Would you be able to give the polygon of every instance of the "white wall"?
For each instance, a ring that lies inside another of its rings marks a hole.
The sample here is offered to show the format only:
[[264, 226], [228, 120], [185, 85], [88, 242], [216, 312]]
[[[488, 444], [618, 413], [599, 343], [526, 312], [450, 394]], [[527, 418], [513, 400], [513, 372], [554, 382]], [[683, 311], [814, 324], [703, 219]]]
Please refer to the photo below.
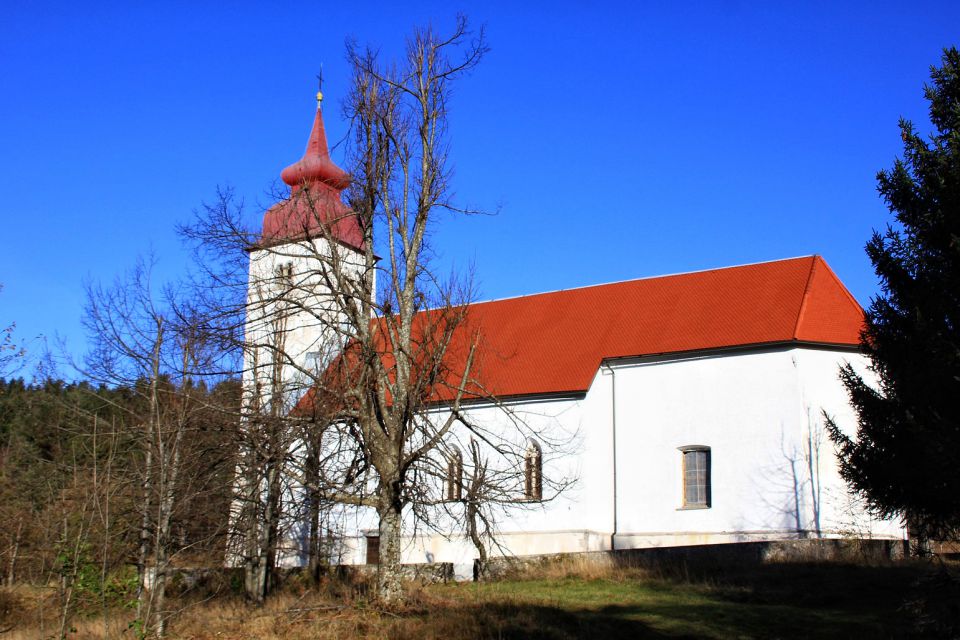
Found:
[[[697, 356], [621, 361], [599, 369], [585, 398], [514, 404], [531, 429], [557, 434], [576, 434], [570, 442], [576, 453], [545, 460], [544, 476], [574, 476], [578, 482], [553, 502], [524, 506], [500, 522], [501, 540], [511, 553], [519, 555], [609, 548], [613, 525], [612, 384], [616, 383], [617, 447], [617, 548], [629, 548], [769, 540], [810, 536], [903, 538], [904, 532], [898, 523], [871, 519], [850, 495], [838, 472], [834, 449], [823, 428], [822, 409], [844, 425], [853, 425], [853, 414], [837, 374], [841, 362], [852, 361], [861, 370], [866, 367], [862, 356], [846, 351], [786, 346], [777, 348], [734, 351]], [[709, 446], [712, 460], [712, 502], [708, 509], [682, 509], [681, 446]], [[405, 558], [410, 562], [436, 561], [467, 562], [475, 555], [465, 540], [423, 535], [410, 540]], [[489, 426], [501, 420], [503, 429], [511, 428], [498, 407], [472, 409], [473, 418]]]
[[[284, 402], [289, 410], [310, 386], [309, 378], [298, 369], [321, 370], [328, 361], [343, 349], [344, 339], [334, 328], [346, 322], [324, 281], [324, 273], [333, 251], [343, 263], [343, 272], [358, 280], [363, 270], [363, 256], [355, 251], [317, 238], [254, 251], [250, 254], [248, 294], [247, 298], [246, 341], [248, 345], [273, 344], [278, 318], [284, 315], [282, 352], [293, 361], [283, 366]], [[256, 377], [263, 387], [269, 388], [269, 379], [274, 352], [267, 348], [248, 348], [244, 356], [244, 388], [249, 392]], [[291, 287], [285, 286], [277, 271], [286, 264], [292, 265]], [[280, 292], [284, 292], [284, 302], [277, 300]]]
[[[617, 546], [632, 547], [797, 537], [799, 531], [814, 535], [817, 527], [814, 504], [819, 504], [819, 532], [830, 536], [852, 533], [836, 515], [846, 511], [867, 526], [861, 533], [899, 538], [903, 534], [895, 524], [872, 522], [852, 506], [844, 483], [837, 473], [834, 449], [822, 427], [821, 408], [845, 418], [852, 415], [837, 375], [840, 362], [861, 356], [845, 352], [802, 348], [781, 348], [617, 365], [618, 405], [619, 530]], [[678, 447], [700, 445], [711, 447], [712, 503], [709, 509], [682, 509], [681, 454]], [[818, 487], [816, 501], [810, 487]]]
[[[866, 381], [876, 381], [875, 375], [868, 368], [869, 360], [860, 354], [810, 349], [797, 349], [794, 355], [800, 377], [801, 399], [801, 411], [810, 416], [810, 423], [815, 434], [825, 424], [824, 411], [847, 435], [855, 435], [857, 417], [840, 382], [838, 369], [841, 363], [849, 363]], [[906, 537], [906, 532], [900, 522], [873, 518], [865, 511], [860, 500], [851, 494], [839, 474], [839, 469], [832, 444], [824, 434], [824, 441], [821, 447], [823, 500], [822, 522], [825, 527], [845, 535], [860, 537], [887, 537], [901, 539]]]

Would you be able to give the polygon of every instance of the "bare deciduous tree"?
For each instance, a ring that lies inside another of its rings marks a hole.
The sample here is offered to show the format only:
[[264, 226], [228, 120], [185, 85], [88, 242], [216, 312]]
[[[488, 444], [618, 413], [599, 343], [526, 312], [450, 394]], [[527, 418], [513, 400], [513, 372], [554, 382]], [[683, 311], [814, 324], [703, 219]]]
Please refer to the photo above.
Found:
[[[440, 277], [433, 265], [427, 239], [441, 214], [469, 214], [452, 203], [447, 122], [453, 84], [477, 65], [488, 50], [482, 30], [473, 34], [460, 16], [452, 33], [443, 37], [430, 28], [414, 32], [400, 65], [384, 65], [373, 50], [347, 46], [354, 79], [343, 109], [351, 124], [348, 177], [330, 162], [319, 114], [304, 159], [283, 172], [293, 193], [268, 211], [263, 233], [251, 232], [228, 191], [201, 212], [196, 225], [183, 230], [207, 259], [203, 279], [210, 287], [209, 311], [233, 337], [244, 314], [244, 441], [233, 516], [239, 539], [233, 547], [234, 560], [247, 566], [248, 594], [261, 601], [269, 589], [269, 577], [299, 518], [308, 519], [310, 565], [319, 564], [322, 511], [343, 508], [372, 509], [379, 520], [378, 596], [387, 603], [402, 600], [401, 555], [403, 538], [421, 526], [448, 534], [458, 524], [486, 558], [498, 510], [529, 506], [535, 503], [524, 491], [524, 458], [532, 432], [524, 420], [489, 394], [476, 365], [483, 351], [483, 327], [470, 322], [470, 279]], [[463, 466], [470, 478], [457, 502], [444, 499], [443, 488], [449, 469], [445, 457], [458, 440], [474, 438]], [[506, 418], [491, 426], [471, 418], [470, 406], [478, 401], [500, 409]], [[547, 500], [565, 486], [570, 479], [551, 477], [546, 484]], [[466, 517], [442, 519], [454, 503], [464, 505]], [[249, 280], [239, 266], [239, 255], [249, 255]], [[545, 445], [561, 441], [539, 434]], [[347, 188], [348, 208], [338, 199]], [[248, 292], [240, 307], [240, 288]]]
[[86, 376], [101, 383], [128, 388], [136, 394], [141, 409], [130, 416], [139, 455], [139, 505], [137, 618], [146, 630], [161, 638], [170, 612], [165, 608], [166, 590], [173, 556], [184, 547], [176, 543], [172, 525], [186, 507], [203, 493], [204, 478], [214, 477], [223, 460], [215, 456], [195, 457], [204, 441], [196, 436], [204, 427], [204, 412], [209, 410], [205, 384], [196, 380], [197, 373], [212, 371], [211, 363], [220, 361], [219, 345], [208, 337], [207, 324], [188, 306], [181, 303], [170, 287], [158, 295], [153, 288], [149, 266], [141, 262], [125, 279], [118, 279], [111, 287], [89, 286], [85, 322], [94, 346], [86, 360]]

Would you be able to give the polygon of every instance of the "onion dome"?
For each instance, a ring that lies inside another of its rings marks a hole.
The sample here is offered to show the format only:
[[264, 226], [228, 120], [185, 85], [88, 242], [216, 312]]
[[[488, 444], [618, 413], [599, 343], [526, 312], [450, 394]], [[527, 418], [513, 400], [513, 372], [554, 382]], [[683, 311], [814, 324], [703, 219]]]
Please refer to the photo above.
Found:
[[281, 179], [292, 188], [290, 197], [270, 208], [264, 216], [263, 224], [262, 243], [271, 245], [308, 238], [329, 236], [335, 241], [358, 250], [363, 250], [363, 234], [357, 218], [342, 201], [341, 193], [350, 183], [349, 175], [333, 163], [330, 157], [321, 110], [322, 95], [318, 92], [316, 114], [303, 158], [281, 171]]

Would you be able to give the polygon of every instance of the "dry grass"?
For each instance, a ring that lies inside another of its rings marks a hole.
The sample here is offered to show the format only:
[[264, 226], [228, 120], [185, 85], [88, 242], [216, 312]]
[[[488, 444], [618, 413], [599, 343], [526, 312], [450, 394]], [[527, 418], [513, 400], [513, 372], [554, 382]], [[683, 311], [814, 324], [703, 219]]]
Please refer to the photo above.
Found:
[[[491, 607], [467, 605], [454, 599], [432, 596], [414, 587], [410, 604], [402, 608], [387, 611], [360, 600], [348, 604], [330, 600], [327, 595], [311, 591], [301, 595], [284, 593], [273, 597], [261, 608], [251, 607], [242, 597], [228, 596], [205, 602], [188, 604], [179, 610], [170, 625], [168, 637], [195, 640], [273, 640], [293, 638], [308, 640], [328, 640], [345, 638], [411, 640], [491, 639], [501, 637], [503, 629], [519, 627], [533, 630], [540, 624], [539, 619], [522, 608], [501, 604]], [[15, 613], [8, 611], [0, 619], [0, 636], [5, 640], [38, 640], [56, 637], [58, 632], [56, 612], [52, 607], [26, 607]], [[67, 637], [79, 640], [100, 640], [137, 637], [130, 611], [120, 611], [90, 617], [74, 616]]]
[[[6, 587], [0, 588], [0, 636], [5, 640], [37, 640], [58, 637], [60, 628], [60, 611], [56, 592], [54, 588], [33, 587], [21, 585], [12, 588]], [[128, 628], [131, 616], [112, 611], [105, 615], [70, 616], [67, 627], [67, 634], [69, 638], [85, 639], [118, 638], [128, 633]]]
[[[272, 640], [279, 639], [386, 638], [394, 640], [492, 640], [502, 638], [640, 638], [689, 637], [723, 638], [858, 637], [901, 637], [911, 629], [911, 623], [899, 609], [909, 584], [928, 569], [914, 564], [860, 565], [789, 563], [740, 569], [726, 567], [720, 573], [676, 567], [665, 570], [599, 563], [579, 557], [537, 566], [518, 578], [489, 583], [410, 586], [410, 601], [404, 608], [387, 611], [374, 606], [366, 583], [328, 579], [317, 588], [293, 581], [261, 608], [255, 608], [233, 593], [186, 593], [174, 602], [179, 609], [170, 621], [169, 637], [196, 640]], [[56, 637], [56, 610], [50, 590], [23, 588], [0, 590], [0, 631], [13, 626], [0, 640]], [[135, 638], [129, 610], [118, 609], [105, 616], [92, 612], [78, 614], [67, 637], [80, 639]]]

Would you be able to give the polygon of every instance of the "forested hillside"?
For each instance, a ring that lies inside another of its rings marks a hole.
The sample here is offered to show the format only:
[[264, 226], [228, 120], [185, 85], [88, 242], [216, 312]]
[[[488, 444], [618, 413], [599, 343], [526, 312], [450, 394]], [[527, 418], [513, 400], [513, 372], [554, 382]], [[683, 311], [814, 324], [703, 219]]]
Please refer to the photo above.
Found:
[[[128, 584], [136, 590], [136, 566], [148, 562], [155, 546], [146, 533], [157, 531], [155, 519], [162, 516], [163, 492], [172, 494], [167, 550], [172, 565], [215, 566], [223, 563], [232, 474], [239, 384], [225, 381], [211, 388], [188, 382], [178, 385], [161, 378], [157, 387], [155, 414], [151, 416], [150, 392], [137, 386], [114, 388], [53, 380], [32, 384], [20, 379], [0, 380], [0, 562], [3, 583], [58, 584], [65, 607], [73, 597], [102, 595]], [[144, 482], [149, 478], [174, 478], [172, 469], [159, 468], [155, 447], [180, 433], [178, 470], [172, 483]], [[156, 428], [153, 437], [147, 430], [151, 422]]]

